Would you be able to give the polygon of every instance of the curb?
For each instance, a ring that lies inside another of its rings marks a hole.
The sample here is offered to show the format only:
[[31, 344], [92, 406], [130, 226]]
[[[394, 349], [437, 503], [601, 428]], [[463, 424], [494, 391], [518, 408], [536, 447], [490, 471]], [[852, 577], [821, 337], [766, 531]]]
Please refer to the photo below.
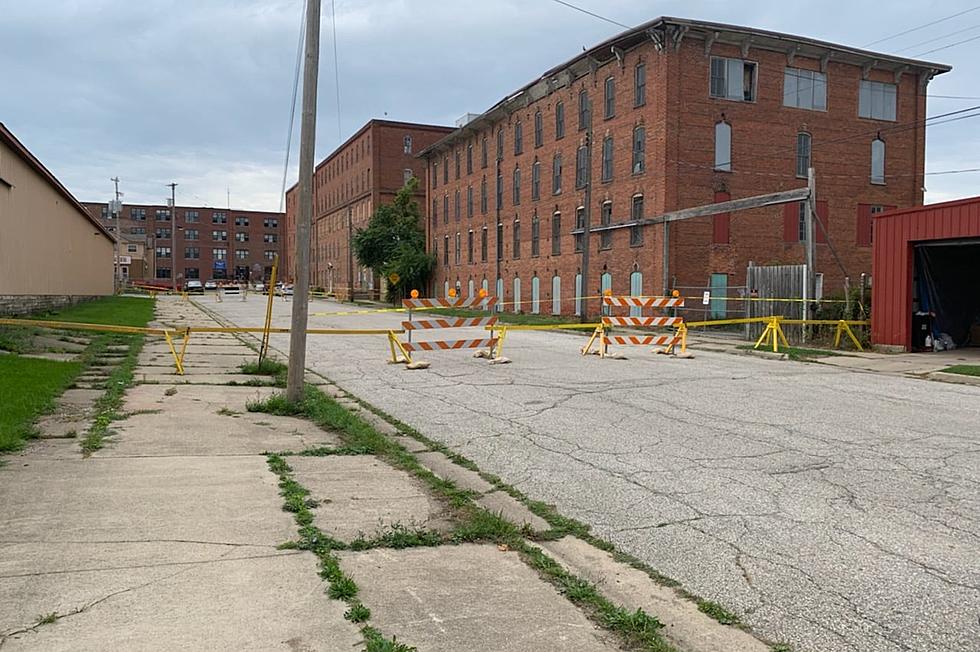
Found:
[[980, 377], [966, 375], [964, 374], [949, 373], [941, 371], [927, 373], [926, 377], [931, 380], [954, 384], [980, 386]]

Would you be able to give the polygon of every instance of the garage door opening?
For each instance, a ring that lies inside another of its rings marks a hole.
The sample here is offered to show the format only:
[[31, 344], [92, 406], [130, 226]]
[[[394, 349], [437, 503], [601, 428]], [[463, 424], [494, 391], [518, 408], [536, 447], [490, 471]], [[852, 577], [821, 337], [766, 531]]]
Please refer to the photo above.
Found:
[[930, 242], [915, 245], [913, 277], [913, 308], [912, 349], [921, 351], [980, 346], [980, 264], [980, 238]]

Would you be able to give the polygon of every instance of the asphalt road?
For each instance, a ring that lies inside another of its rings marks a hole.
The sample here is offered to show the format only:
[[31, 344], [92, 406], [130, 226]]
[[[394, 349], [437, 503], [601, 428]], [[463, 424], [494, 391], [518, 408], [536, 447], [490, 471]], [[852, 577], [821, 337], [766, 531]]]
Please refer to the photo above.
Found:
[[[795, 650], [883, 652], [908, 651], [976, 652], [980, 636], [980, 389], [806, 364], [706, 352], [691, 360], [669, 359], [634, 346], [625, 361], [578, 356], [581, 336], [549, 332], [509, 334], [505, 353], [514, 364], [491, 366], [463, 351], [424, 354], [433, 367], [419, 372], [386, 363], [387, 345], [382, 337], [310, 337], [307, 364], [351, 392], [451, 447], [536, 499], [547, 501], [696, 593], [732, 608], [761, 636], [793, 645]], [[310, 327], [395, 328], [404, 315], [382, 313], [356, 316], [311, 316]], [[252, 296], [248, 302], [199, 300], [240, 325], [261, 325], [264, 303]], [[291, 303], [277, 300], [273, 325], [288, 326]], [[311, 313], [351, 309], [319, 300], [311, 305]], [[273, 336], [273, 346], [286, 351], [289, 336]]]

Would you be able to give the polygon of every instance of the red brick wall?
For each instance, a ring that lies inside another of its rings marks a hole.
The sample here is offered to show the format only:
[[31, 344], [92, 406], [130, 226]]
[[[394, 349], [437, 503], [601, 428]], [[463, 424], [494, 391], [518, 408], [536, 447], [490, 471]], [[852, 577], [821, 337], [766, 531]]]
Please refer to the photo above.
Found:
[[[354, 231], [367, 225], [375, 207], [391, 200], [404, 183], [404, 169], [411, 169], [418, 178], [424, 178], [425, 164], [416, 154], [449, 132], [450, 128], [406, 123], [372, 120], [317, 166], [314, 176], [314, 212], [311, 236], [311, 284], [333, 290], [347, 298], [351, 285], [348, 272], [348, 209]], [[288, 252], [295, 251], [295, 221], [298, 186], [294, 186], [287, 194], [287, 211], [286, 228]], [[366, 290], [372, 283], [376, 289], [380, 286], [370, 271], [362, 269], [355, 259], [353, 288]], [[295, 277], [295, 261], [290, 259], [285, 267], [290, 278]], [[405, 152], [404, 136], [412, 137], [411, 152]], [[425, 196], [420, 183], [418, 198], [421, 205]]]
[[[677, 52], [658, 53], [650, 42], [627, 52], [621, 65], [615, 61], [515, 112], [497, 124], [474, 133], [474, 171], [466, 175], [466, 139], [430, 156], [429, 175], [439, 163], [435, 183], [428, 179], [426, 206], [438, 205], [437, 220], [428, 220], [428, 243], [438, 242], [438, 265], [431, 292], [442, 294], [445, 282], [467, 288], [470, 278], [478, 288], [484, 276], [493, 291], [497, 274], [495, 182], [496, 130], [504, 128], [503, 191], [504, 256], [498, 267], [505, 291], [503, 301], [512, 301], [513, 277], [522, 278], [522, 301], [529, 301], [532, 276], [541, 278], [541, 312], [551, 312], [551, 277], [558, 272], [562, 279], [562, 313], [573, 313], [574, 276], [581, 268], [581, 255], [573, 251], [574, 208], [583, 203], [584, 191], [575, 188], [575, 151], [585, 133], [578, 130], [578, 91], [585, 87], [593, 103], [592, 224], [599, 224], [601, 202], [613, 201], [613, 222], [628, 220], [631, 196], [643, 194], [646, 216], [709, 203], [722, 191], [734, 199], [805, 186], [795, 175], [796, 135], [801, 129], [811, 133], [818, 199], [825, 207], [831, 241], [852, 278], [870, 271], [870, 247], [858, 244], [858, 204], [879, 204], [903, 207], [921, 204], [924, 136], [923, 129], [887, 129], [924, 118], [924, 98], [917, 97], [917, 78], [907, 74], [901, 78], [896, 123], [858, 118], [859, 67], [831, 62], [827, 73], [828, 97], [826, 112], [783, 107], [783, 77], [787, 55], [751, 48], [747, 59], [758, 62], [756, 101], [738, 102], [709, 98], [710, 58], [705, 55], [703, 41], [686, 39]], [[712, 273], [728, 273], [730, 285], [742, 285], [749, 260], [759, 264], [803, 262], [802, 244], [785, 241], [782, 206], [730, 214], [729, 243], [714, 243], [714, 218], [707, 217], [671, 224], [669, 286], [707, 286]], [[590, 276], [585, 294], [597, 294], [604, 271], [612, 274], [614, 293], [629, 293], [629, 276], [635, 269], [643, 273], [643, 294], [658, 294], [663, 290], [662, 226], [646, 226], [641, 247], [630, 247], [629, 229], [614, 230], [610, 249], [602, 249], [599, 233], [591, 234]], [[732, 173], [714, 172], [714, 125], [723, 115], [733, 128]], [[870, 143], [879, 128], [886, 143], [886, 186], [870, 184]], [[840, 290], [842, 277], [827, 244], [817, 244], [817, 260], [827, 294]], [[631, 170], [631, 134], [637, 124], [646, 128], [646, 172], [635, 176]], [[609, 134], [614, 138], [614, 172], [612, 182], [601, 181], [602, 139]], [[633, 70], [640, 60], [646, 64], [646, 105], [633, 107]], [[556, 209], [562, 213], [561, 256], [551, 256], [550, 216]], [[603, 83], [611, 75], [616, 81], [615, 118], [604, 119]], [[555, 152], [563, 154], [562, 194], [551, 194], [551, 163]], [[541, 199], [531, 201], [531, 166], [536, 158], [541, 161]], [[540, 256], [531, 257], [531, 221], [536, 210], [541, 224]], [[565, 138], [555, 140], [554, 113], [558, 100], [565, 105]], [[512, 202], [512, 173], [518, 163], [522, 171], [522, 195], [519, 207]], [[479, 233], [486, 226], [490, 237], [488, 262], [479, 261]], [[544, 145], [534, 147], [534, 112], [543, 114]], [[486, 175], [490, 205], [485, 215], [479, 211], [480, 180]], [[513, 252], [513, 219], [520, 218], [522, 231], [520, 259]], [[523, 155], [514, 155], [514, 128], [519, 119], [523, 126]], [[737, 47], [715, 44], [711, 55], [742, 57]], [[469, 229], [475, 231], [476, 262], [467, 262], [466, 242]], [[467, 218], [465, 196], [468, 185], [474, 188], [475, 216]], [[489, 165], [480, 168], [480, 141], [488, 135]], [[819, 61], [797, 57], [793, 67], [819, 69]], [[893, 74], [871, 70], [870, 79], [893, 82]], [[462, 197], [461, 217], [457, 221], [453, 209], [456, 190]], [[460, 179], [456, 180], [454, 159], [457, 149], [463, 159]], [[449, 265], [444, 265], [442, 246], [447, 235], [450, 243]], [[457, 231], [463, 251], [457, 265], [453, 248]], [[450, 164], [449, 183], [442, 182], [445, 156]], [[449, 196], [450, 216], [443, 215], [443, 198]]]

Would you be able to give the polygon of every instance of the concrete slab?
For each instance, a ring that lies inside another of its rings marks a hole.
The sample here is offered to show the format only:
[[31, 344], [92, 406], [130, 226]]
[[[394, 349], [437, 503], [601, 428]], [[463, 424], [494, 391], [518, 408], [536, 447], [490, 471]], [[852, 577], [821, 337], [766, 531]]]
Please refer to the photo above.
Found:
[[521, 561], [516, 553], [499, 551], [494, 545], [461, 545], [400, 550], [378, 549], [360, 553], [340, 553], [341, 565], [358, 583], [361, 600], [372, 609], [371, 622], [400, 641], [427, 651], [492, 650], [496, 652], [525, 652], [531, 650], [561, 650], [565, 652], [579, 652], [620, 649], [613, 637], [596, 627], [575, 607]]
[[104, 392], [99, 390], [83, 389], [70, 389], [63, 392], [57, 401], [58, 405], [77, 408], [79, 407], [84, 408], [90, 407], [95, 401], [101, 397]]
[[494, 490], [494, 486], [485, 480], [476, 473], [455, 463], [440, 452], [424, 452], [416, 454], [417, 459], [428, 469], [443, 479], [452, 481], [460, 488], [481, 493], [489, 492]]
[[[74, 568], [51, 575], [0, 580], [0, 630], [28, 627], [42, 614], [74, 614], [47, 625], [5, 639], [4, 650], [45, 650], [51, 652], [90, 650], [162, 650], [197, 649], [220, 650], [348, 651], [362, 644], [358, 628], [344, 619], [345, 603], [328, 599], [317, 576], [313, 554], [212, 547], [206, 556], [189, 554], [179, 559], [149, 555], [120, 555], [113, 570]], [[7, 616], [9, 602], [15, 602], [16, 614]]]
[[506, 519], [521, 527], [527, 524], [535, 531], [544, 531], [549, 530], [551, 526], [545, 520], [529, 511], [524, 505], [505, 492], [498, 490], [478, 498], [475, 502], [486, 509], [494, 513], [499, 513]]
[[183, 406], [183, 409], [199, 409], [203, 407], [204, 411], [217, 412], [221, 407], [240, 412], [246, 412], [247, 403], [263, 400], [276, 393], [281, 393], [280, 389], [268, 387], [256, 387], [163, 385], [139, 385], [129, 389], [124, 400], [123, 409], [127, 411], [166, 409], [172, 405]]
[[20, 354], [20, 357], [25, 358], [41, 359], [64, 362], [78, 360], [78, 355], [74, 353], [44, 352], [39, 353], [26, 353]]
[[295, 526], [289, 514], [282, 512], [276, 477], [268, 471], [265, 459], [259, 456], [208, 457], [99, 458], [60, 460], [23, 457], [3, 468], [0, 486], [0, 530], [4, 542], [28, 542], [171, 541], [175, 540], [223, 542], [229, 545], [257, 545], [274, 546], [295, 536]]
[[328, 433], [307, 420], [254, 413], [223, 415], [198, 409], [189, 409], [181, 413], [138, 414], [112, 424], [115, 433], [108, 441], [107, 446], [94, 454], [99, 457], [149, 456], [170, 455], [258, 455], [272, 451], [300, 451], [311, 448], [340, 445], [340, 438], [334, 433]]
[[430, 449], [427, 445], [412, 437], [401, 435], [392, 437], [392, 439], [404, 447], [410, 452], [415, 453], [422, 452]]
[[386, 435], [391, 436], [398, 435], [400, 431], [397, 428], [382, 417], [367, 410], [361, 412], [360, 416], [379, 432]]
[[86, 350], [86, 345], [62, 340], [47, 336], [37, 335], [32, 338], [33, 347], [40, 349], [78, 353]]
[[138, 382], [149, 383], [188, 384], [213, 385], [228, 385], [233, 382], [239, 385], [246, 385], [257, 378], [263, 382], [273, 383], [272, 378], [251, 375], [227, 373], [205, 373], [178, 375], [174, 373], [164, 373], [146, 372], [142, 369], [155, 369], [150, 367], [138, 369], [134, 376]]
[[330, 456], [326, 457], [290, 457], [288, 463], [292, 467], [297, 481], [311, 492], [312, 498], [321, 502], [313, 512], [316, 525], [332, 536], [343, 541], [350, 541], [363, 534], [367, 539], [386, 527], [397, 524], [409, 527], [423, 527], [443, 530], [448, 529], [449, 517], [445, 506], [436, 499], [416, 480], [406, 472], [391, 467], [372, 456]]
[[542, 542], [538, 545], [570, 572], [597, 585], [600, 592], [615, 603], [632, 611], [642, 609], [664, 623], [663, 635], [679, 650], [694, 652], [768, 652], [769, 646], [742, 630], [721, 624], [699, 611], [695, 603], [679, 596], [673, 589], [656, 584], [646, 573], [614, 560], [611, 555], [575, 537], [568, 536], [559, 540]]
[[37, 420], [36, 425], [42, 439], [53, 439], [73, 437], [83, 435], [90, 425], [89, 419], [58, 415], [46, 415]]

